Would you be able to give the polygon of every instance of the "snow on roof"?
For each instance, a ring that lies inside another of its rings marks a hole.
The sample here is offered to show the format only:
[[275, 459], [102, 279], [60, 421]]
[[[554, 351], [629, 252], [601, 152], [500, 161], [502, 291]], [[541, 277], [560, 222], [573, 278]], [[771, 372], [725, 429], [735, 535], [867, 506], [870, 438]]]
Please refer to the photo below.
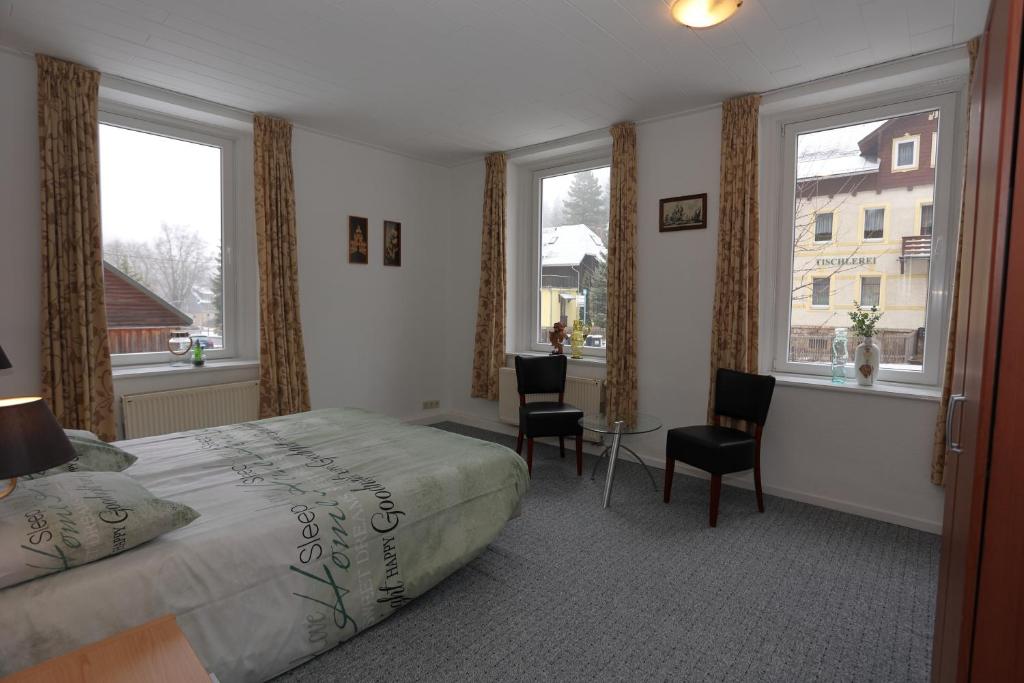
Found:
[[542, 228], [542, 266], [578, 266], [587, 254], [594, 255], [600, 262], [606, 259], [607, 251], [599, 236], [585, 225], [581, 224]]
[[865, 137], [885, 124], [886, 120], [803, 134], [798, 137], [797, 166], [797, 179], [875, 172], [879, 169], [878, 159], [871, 160], [862, 156], [858, 143]]

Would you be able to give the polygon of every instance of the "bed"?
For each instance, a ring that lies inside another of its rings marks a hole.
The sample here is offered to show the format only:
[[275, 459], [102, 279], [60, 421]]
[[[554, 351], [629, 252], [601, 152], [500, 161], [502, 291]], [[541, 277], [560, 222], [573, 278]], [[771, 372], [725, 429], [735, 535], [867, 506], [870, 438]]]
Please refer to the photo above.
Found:
[[188, 504], [203, 515], [192, 524], [125, 553], [0, 591], [0, 675], [10, 673], [167, 613], [173, 613], [203, 664], [223, 682], [264, 680], [292, 668], [383, 620], [479, 554], [517, 512], [527, 486], [526, 465], [506, 447], [353, 409], [336, 409], [118, 443], [140, 460], [126, 471], [156, 495]]

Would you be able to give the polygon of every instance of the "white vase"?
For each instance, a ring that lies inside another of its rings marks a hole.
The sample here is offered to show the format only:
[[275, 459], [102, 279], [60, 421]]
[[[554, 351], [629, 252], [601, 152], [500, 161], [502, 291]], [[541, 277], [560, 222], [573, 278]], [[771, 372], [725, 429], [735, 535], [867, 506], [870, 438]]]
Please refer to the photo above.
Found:
[[879, 370], [879, 360], [880, 352], [879, 347], [873, 345], [873, 337], [866, 337], [862, 343], [858, 345], [855, 351], [854, 366], [854, 371], [858, 384], [862, 386], [873, 386]]

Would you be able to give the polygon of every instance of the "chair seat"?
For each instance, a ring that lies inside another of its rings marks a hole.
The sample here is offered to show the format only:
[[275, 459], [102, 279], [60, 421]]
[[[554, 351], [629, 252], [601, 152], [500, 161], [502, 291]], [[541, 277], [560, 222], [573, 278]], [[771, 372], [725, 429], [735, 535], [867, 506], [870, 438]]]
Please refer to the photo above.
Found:
[[714, 474], [725, 474], [754, 468], [756, 440], [746, 432], [732, 428], [704, 425], [671, 429], [667, 433], [667, 445], [666, 452], [669, 457]]
[[580, 430], [578, 422], [584, 415], [583, 411], [569, 404], [554, 402], [533, 402], [520, 406], [519, 416], [520, 420], [520, 428], [526, 437], [574, 435]]

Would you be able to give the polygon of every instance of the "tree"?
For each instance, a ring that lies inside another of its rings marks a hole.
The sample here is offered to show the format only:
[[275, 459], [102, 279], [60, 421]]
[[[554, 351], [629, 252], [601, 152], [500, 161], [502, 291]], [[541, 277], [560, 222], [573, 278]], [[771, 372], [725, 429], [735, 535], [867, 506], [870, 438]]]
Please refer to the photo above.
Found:
[[153, 250], [154, 255], [151, 264], [151, 274], [154, 290], [167, 301], [176, 307], [183, 310], [190, 308], [194, 296], [193, 291], [196, 286], [208, 280], [210, 276], [210, 265], [206, 250], [206, 244], [198, 232], [190, 229], [186, 226], [164, 224], [161, 227], [161, 234], [154, 243]]
[[584, 171], [575, 174], [568, 191], [568, 196], [562, 205], [562, 218], [565, 225], [584, 224], [599, 234], [603, 241], [607, 242], [608, 204], [607, 194], [596, 176], [592, 171]]
[[607, 321], [607, 265], [605, 261], [598, 260], [597, 265], [590, 274], [588, 280], [587, 312], [588, 322], [594, 328], [606, 329]]
[[215, 268], [212, 276], [210, 285], [213, 292], [213, 303], [214, 309], [212, 321], [214, 327], [221, 332], [223, 328], [223, 271], [222, 254], [218, 252], [215, 258]]
[[152, 257], [152, 252], [148, 244], [141, 242], [118, 240], [113, 240], [103, 245], [104, 259], [127, 276], [145, 286], [149, 287], [149, 268]]

